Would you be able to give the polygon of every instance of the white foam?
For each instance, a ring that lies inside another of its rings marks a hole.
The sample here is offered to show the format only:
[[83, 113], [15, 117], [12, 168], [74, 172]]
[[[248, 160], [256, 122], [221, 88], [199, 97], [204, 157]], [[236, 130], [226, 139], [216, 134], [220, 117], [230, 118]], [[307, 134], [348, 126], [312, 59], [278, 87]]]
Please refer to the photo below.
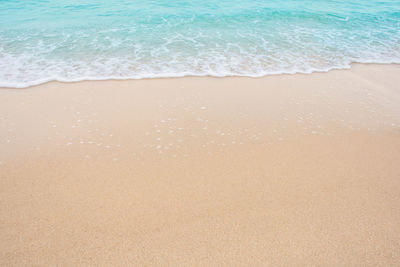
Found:
[[[244, 46], [237, 50], [228, 49], [228, 51], [218, 50], [212, 51], [208, 48], [204, 49], [200, 47], [191, 55], [180, 55], [178, 51], [164, 51], [160, 58], [147, 59], [141, 50], [138, 56], [130, 54], [124, 56], [100, 56], [91, 60], [72, 59], [66, 54], [55, 58], [51, 51], [35, 52], [34, 48], [19, 55], [14, 54], [0, 49], [0, 87], [21, 88], [37, 85], [52, 81], [67, 82], [76, 82], [86, 80], [117, 80], [198, 76], [227, 77], [233, 76], [254, 77], [254, 78], [269, 75], [322, 72], [326, 72], [336, 69], [349, 69], [353, 63], [400, 64], [400, 50], [389, 45], [374, 47], [367, 44], [365, 48], [347, 47], [343, 44], [345, 52], [341, 54], [334, 50], [327, 50], [323, 47], [306, 47], [301, 43], [294, 43], [292, 48], [280, 48], [277, 43], [269, 47], [265, 44], [257, 48], [262, 52], [253, 51], [252, 47]], [[226, 43], [226, 47], [237, 47], [237, 44]], [[325, 44], [331, 47], [330, 41]], [[202, 110], [207, 109], [203, 105]]]

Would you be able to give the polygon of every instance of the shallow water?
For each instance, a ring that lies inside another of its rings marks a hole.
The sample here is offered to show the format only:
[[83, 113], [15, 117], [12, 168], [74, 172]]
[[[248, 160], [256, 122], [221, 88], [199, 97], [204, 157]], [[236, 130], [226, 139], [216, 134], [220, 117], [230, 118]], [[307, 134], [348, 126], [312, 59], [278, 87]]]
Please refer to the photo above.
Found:
[[245, 1], [233, 0], [167, 0], [139, 1], [117, 0], [100, 1], [88, 0], [34, 0], [28, 1], [0, 0], [0, 86], [15, 87], [24, 87], [52, 80], [66, 81], [160, 77], [176, 77], [188, 75], [240, 76], [258, 76], [281, 73], [309, 73], [315, 71], [325, 71], [336, 68], [348, 68], [352, 62], [373, 63], [400, 63], [400, 0], [342, 0], [338, 1], [322, 0], [285, 0], [271, 1], [249, 0]]

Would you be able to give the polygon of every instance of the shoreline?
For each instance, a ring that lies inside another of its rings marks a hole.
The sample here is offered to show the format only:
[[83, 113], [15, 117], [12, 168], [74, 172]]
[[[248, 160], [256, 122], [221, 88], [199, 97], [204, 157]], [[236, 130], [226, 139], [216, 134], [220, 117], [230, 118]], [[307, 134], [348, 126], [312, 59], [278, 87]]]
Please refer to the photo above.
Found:
[[51, 82], [21, 90], [10, 89], [0, 90], [0, 251], [0, 264], [9, 266], [32, 265], [211, 265], [225, 265], [356, 266], [396, 265], [400, 260], [400, 111], [400, 65], [355, 64], [350, 70], [336, 70], [325, 73], [273, 75], [259, 78], [237, 77], [220, 78], [196, 77], [132, 80], [85, 81], [73, 83]]
[[70, 80], [68, 81], [56, 78], [46, 79], [42, 81], [36, 82], [34, 84], [21, 86], [0, 86], [0, 90], [9, 89], [27, 89], [32, 88], [46, 84], [55, 82], [58, 83], [76, 83], [92, 81], [133, 81], [142, 80], [165, 79], [195, 78], [245, 78], [260, 79], [272, 76], [299, 75], [307, 75], [323, 73], [328, 73], [333, 71], [348, 70], [353, 69], [351, 68], [358, 65], [373, 66], [381, 66], [400, 65], [400, 61], [399, 63], [390, 62], [392, 63], [376, 63], [372, 62], [368, 63], [354, 62], [356, 63], [351, 63], [347, 66], [337, 67], [332, 67], [325, 70], [315, 70], [307, 72], [293, 71], [295, 72], [282, 72], [262, 74], [257, 75], [237, 74], [216, 75], [210, 74], [201, 74], [197, 75], [191, 74], [184, 74], [180, 75], [168, 74], [155, 77], [137, 77], [139, 78], [129, 77], [125, 78], [121, 77], [97, 78], [92, 78], [88, 77], [74, 80]]

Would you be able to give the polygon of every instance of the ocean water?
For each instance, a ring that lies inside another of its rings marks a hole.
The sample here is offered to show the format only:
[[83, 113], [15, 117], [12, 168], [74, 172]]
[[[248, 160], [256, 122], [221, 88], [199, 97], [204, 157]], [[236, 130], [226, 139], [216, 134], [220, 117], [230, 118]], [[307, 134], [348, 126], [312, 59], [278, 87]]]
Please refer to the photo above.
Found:
[[371, 63], [400, 63], [400, 0], [181, 0], [0, 0], [0, 86], [13, 87], [25, 87], [52, 80], [67, 81], [114, 79], [132, 79], [158, 77], [176, 77], [189, 75], [236, 76], [259, 76], [282, 73], [306, 73], [349, 67], [352, 62]]

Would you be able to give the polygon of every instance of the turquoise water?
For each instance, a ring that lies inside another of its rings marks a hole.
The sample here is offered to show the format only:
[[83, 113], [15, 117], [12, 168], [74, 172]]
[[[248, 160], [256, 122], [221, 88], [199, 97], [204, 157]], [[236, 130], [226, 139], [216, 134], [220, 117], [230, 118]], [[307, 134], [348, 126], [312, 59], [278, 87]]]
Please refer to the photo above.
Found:
[[316, 71], [325, 71], [336, 68], [348, 68], [352, 62], [375, 63], [400, 63], [400, 0], [277, 0], [273, 1], [249, 0], [139, 0], [135, 1], [121, 0], [0, 0], [0, 86], [24, 87], [52, 80], [66, 81], [163, 77], [175, 77], [189, 75], [235, 76], [259, 76], [281, 73], [308, 73]]

